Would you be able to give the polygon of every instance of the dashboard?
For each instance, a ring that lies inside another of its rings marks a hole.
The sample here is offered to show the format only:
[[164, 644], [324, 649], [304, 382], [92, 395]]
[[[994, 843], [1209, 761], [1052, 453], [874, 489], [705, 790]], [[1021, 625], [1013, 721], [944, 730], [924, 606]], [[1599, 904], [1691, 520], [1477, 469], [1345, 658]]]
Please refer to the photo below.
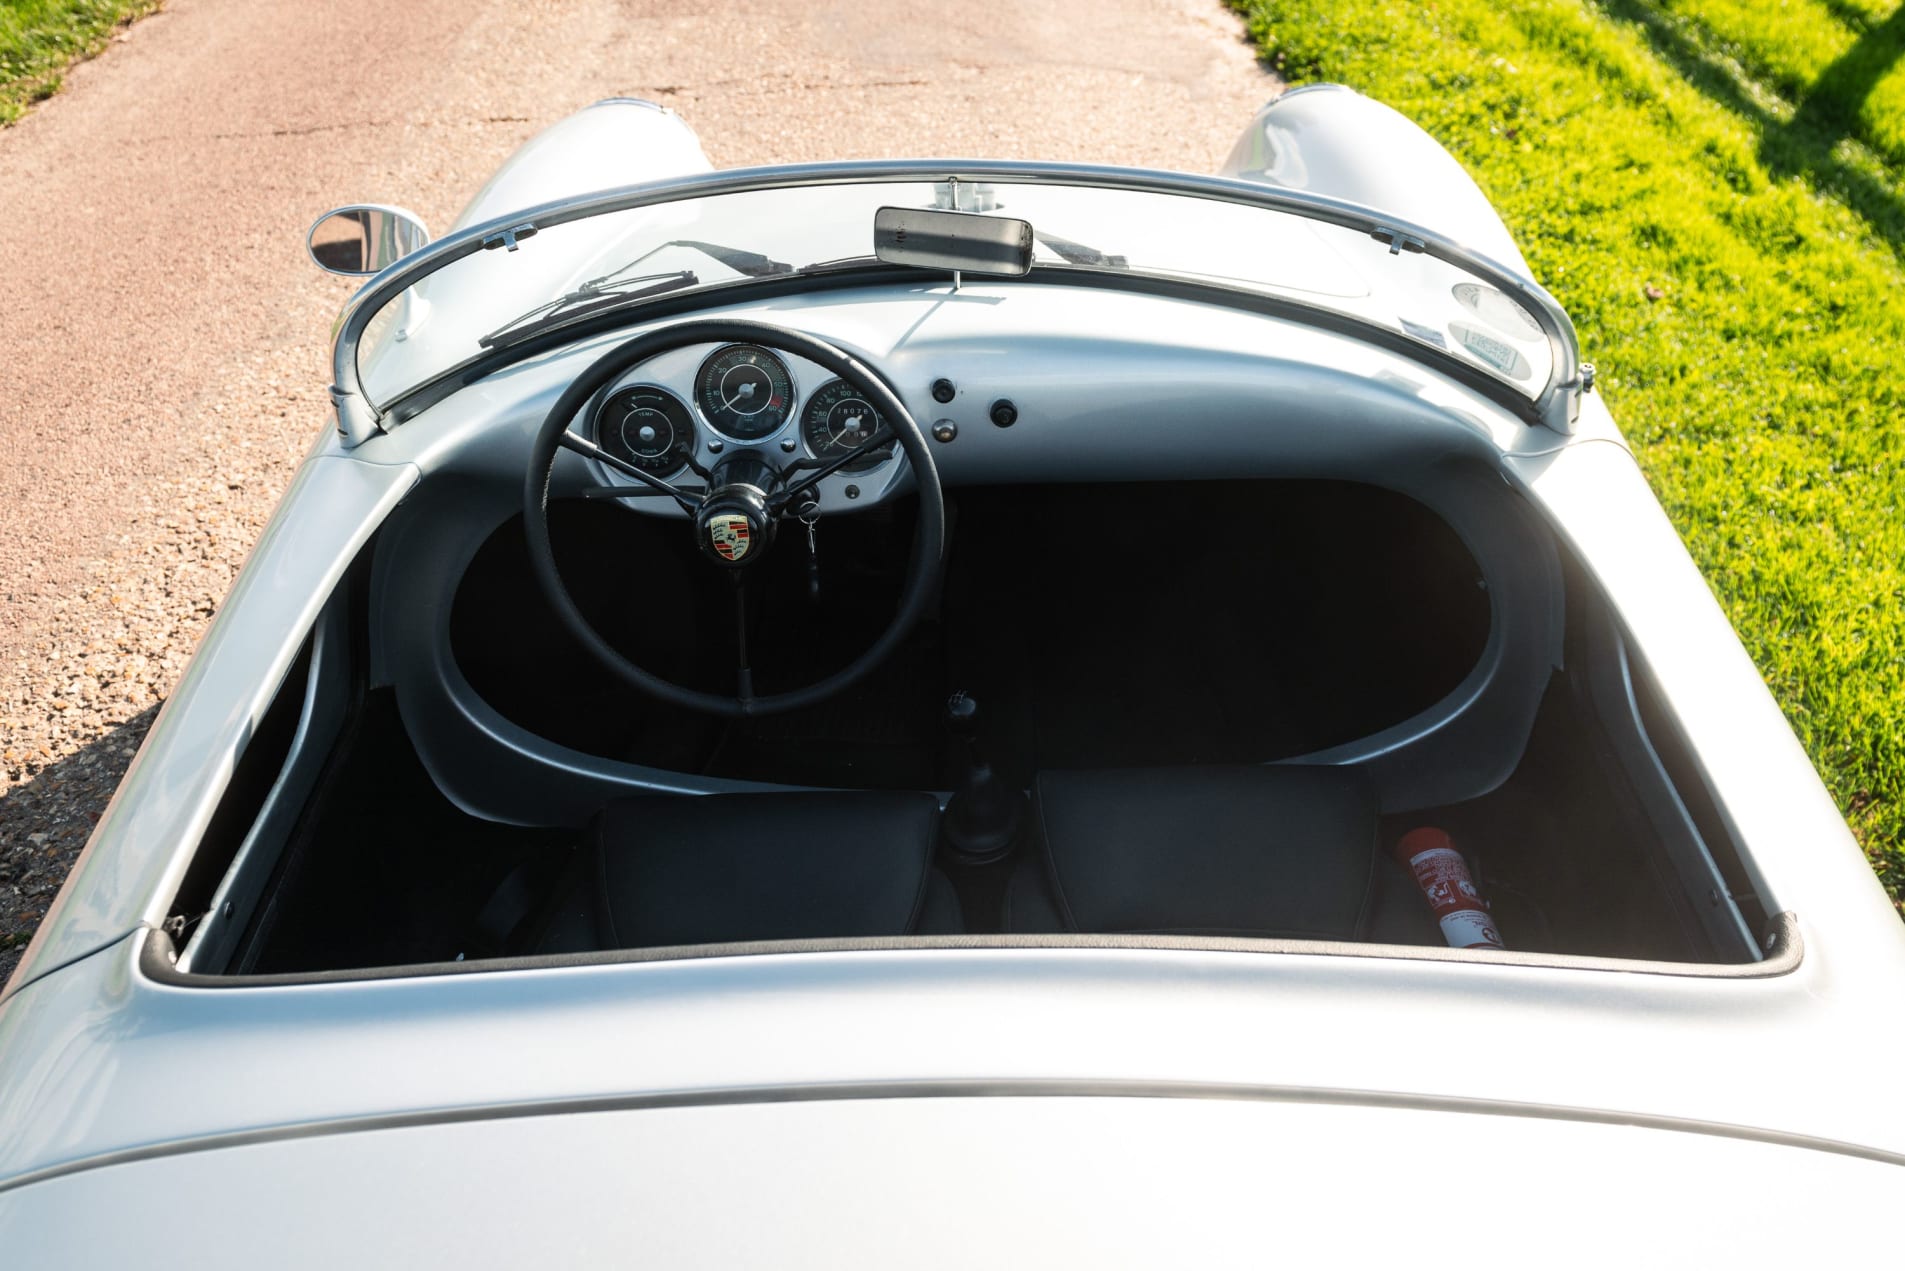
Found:
[[[1409, 490], [1428, 479], [1424, 465], [1453, 450], [1473, 450], [1479, 459], [1539, 439], [1519, 419], [1395, 354], [1329, 332], [1241, 311], [1116, 292], [1028, 286], [991, 289], [968, 284], [963, 290], [846, 288], [731, 312], [827, 340], [885, 381], [923, 430], [944, 487], [1050, 482], [1132, 482], [1343, 473]], [[672, 499], [656, 496], [628, 468], [692, 491], [724, 461], [749, 460], [781, 472], [828, 462], [885, 421], [830, 371], [793, 353], [752, 343], [704, 342], [658, 352], [599, 390], [570, 420], [571, 431], [602, 449], [602, 459], [568, 456], [553, 473], [554, 493], [605, 499], [645, 516], [681, 518], [688, 514]], [[567, 355], [528, 360], [482, 381], [493, 410], [521, 412], [520, 429], [501, 430], [460, 461], [519, 469], [521, 441], [575, 377], [631, 333], [615, 330], [579, 344]], [[823, 514], [853, 514], [904, 496], [915, 484], [903, 449], [883, 446], [814, 486]], [[487, 417], [472, 413], [465, 426], [478, 433]], [[452, 446], [451, 435], [439, 428], [436, 445]]]
[[[885, 380], [923, 429], [960, 549], [958, 504], [1005, 487], [1112, 483], [1128, 491], [1115, 516], [1157, 516], [1156, 483], [1298, 476], [1379, 485], [1413, 497], [1450, 525], [1482, 570], [1495, 623], [1476, 682], [1452, 693], [1433, 715], [1329, 760], [1366, 762], [1378, 770], [1395, 807], [1434, 805], [1516, 758], [1501, 747], [1539, 701], [1557, 656], [1561, 589], [1549, 540], [1498, 472], [1503, 452], [1552, 440], [1501, 409], [1396, 354], [1327, 331], [1239, 310], [1114, 291], [1051, 286], [985, 287], [969, 283], [956, 294], [941, 286], [844, 288], [721, 313], [774, 323], [829, 342]], [[428, 484], [392, 522], [376, 585], [413, 595], [441, 621], [396, 623], [383, 635], [405, 720], [435, 774], [478, 771], [452, 797], [504, 819], [561, 806], [593, 810], [615, 789], [708, 789], [544, 743], [488, 707], [455, 666], [449, 629], [458, 587], [486, 542], [520, 536], [526, 452], [553, 407], [586, 369], [632, 336], [620, 329], [488, 376], [373, 444], [406, 447], [424, 473], [453, 472], [472, 479]], [[631, 368], [576, 408], [567, 427], [622, 462], [688, 490], [703, 485], [689, 461], [713, 472], [723, 459], [784, 467], [812, 462], [870, 423], [817, 363], [757, 346], [711, 342], [673, 347]], [[898, 451], [858, 473], [833, 472], [817, 486], [823, 535], [886, 534], [883, 518], [857, 519], [914, 488], [912, 464]], [[602, 500], [633, 516], [686, 520], [686, 509], [605, 463], [572, 451], [556, 457], [550, 497]], [[1040, 569], [1099, 552], [1098, 524], [1060, 519], [1025, 524], [1023, 554]], [[660, 571], [628, 570], [627, 593], [638, 607], [662, 585]], [[1165, 585], [1137, 558], [1129, 562], [1131, 591]], [[536, 783], [490, 780], [487, 774], [524, 771], [524, 756], [535, 756]], [[1255, 656], [1250, 633], [1238, 633], [1236, 656]], [[1211, 529], [1209, 550], [1227, 554], [1231, 540]], [[1302, 555], [1301, 537], [1280, 549]]]
[[[858, 450], [889, 422], [850, 385], [809, 363], [757, 345], [727, 344], [708, 351], [690, 350], [691, 358], [659, 357], [605, 388], [586, 408], [586, 435], [611, 456], [664, 480], [690, 471], [703, 476], [712, 465], [742, 447], [754, 448], [783, 472], [819, 465]], [[856, 457], [840, 470], [845, 475], [868, 475], [894, 466], [898, 448], [890, 442]], [[634, 484], [598, 462], [597, 475], [610, 484]]]

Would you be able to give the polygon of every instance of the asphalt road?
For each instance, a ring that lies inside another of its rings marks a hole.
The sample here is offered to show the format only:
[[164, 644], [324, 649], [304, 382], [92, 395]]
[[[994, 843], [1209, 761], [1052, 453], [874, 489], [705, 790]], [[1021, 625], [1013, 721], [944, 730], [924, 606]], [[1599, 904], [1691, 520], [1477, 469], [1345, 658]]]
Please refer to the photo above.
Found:
[[718, 166], [836, 158], [968, 155], [1098, 161], [1211, 171], [1273, 85], [1243, 44], [1240, 23], [1215, 0], [977, 0], [826, 4], [824, 0], [329, 0], [174, 0], [68, 77], [66, 90], [0, 136], [0, 827], [0, 978], [9, 972], [306, 447], [326, 424], [328, 325], [352, 285], [319, 272], [303, 257], [302, 231], [326, 207], [357, 200], [396, 202], [445, 227], [494, 166], [539, 128], [605, 95], [647, 96], [683, 113]]

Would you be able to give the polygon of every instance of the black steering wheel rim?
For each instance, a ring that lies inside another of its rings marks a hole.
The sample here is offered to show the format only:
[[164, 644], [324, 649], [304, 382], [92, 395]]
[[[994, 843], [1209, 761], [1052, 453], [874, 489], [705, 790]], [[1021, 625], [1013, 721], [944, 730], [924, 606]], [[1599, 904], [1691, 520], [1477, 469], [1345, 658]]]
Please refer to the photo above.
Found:
[[[755, 717], [798, 709], [818, 703], [853, 685], [886, 660], [928, 610], [937, 588], [945, 547], [945, 513], [942, 489], [924, 433], [895, 392], [872, 368], [823, 340], [771, 324], [739, 319], [710, 319], [673, 324], [643, 333], [615, 347], [591, 364], [558, 399], [538, 431], [530, 450], [524, 490], [524, 524], [532, 570], [559, 619], [603, 667], [637, 691], [685, 709], [731, 718]], [[571, 424], [595, 394], [634, 367], [661, 354], [692, 344], [752, 343], [804, 358], [850, 383], [887, 420], [911, 467], [918, 495], [918, 511], [910, 567], [893, 620], [867, 650], [841, 670], [802, 688], [774, 694], [727, 696], [683, 687], [638, 667], [597, 632], [582, 613], [560, 577], [549, 532], [548, 505], [556, 458]]]

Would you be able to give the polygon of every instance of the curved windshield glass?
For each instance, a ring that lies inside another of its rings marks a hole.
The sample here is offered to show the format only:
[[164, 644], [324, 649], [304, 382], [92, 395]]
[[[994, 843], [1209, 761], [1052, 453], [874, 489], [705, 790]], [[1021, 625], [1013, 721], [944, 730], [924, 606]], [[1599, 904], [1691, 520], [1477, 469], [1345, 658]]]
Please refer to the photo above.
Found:
[[1549, 384], [1554, 369], [1549, 341], [1531, 310], [1479, 276], [1426, 254], [1395, 251], [1369, 234], [1282, 211], [1208, 197], [1084, 185], [881, 180], [780, 187], [686, 197], [567, 221], [518, 238], [515, 250], [479, 250], [440, 268], [386, 302], [365, 326], [356, 348], [358, 375], [369, 404], [380, 410], [406, 392], [475, 357], [566, 321], [666, 294], [717, 289], [759, 278], [825, 274], [873, 266], [873, 219], [881, 206], [959, 208], [1028, 220], [1035, 234], [1034, 270], [1065, 268], [1170, 277], [1271, 295], [1353, 317], [1459, 358], [1535, 400]]

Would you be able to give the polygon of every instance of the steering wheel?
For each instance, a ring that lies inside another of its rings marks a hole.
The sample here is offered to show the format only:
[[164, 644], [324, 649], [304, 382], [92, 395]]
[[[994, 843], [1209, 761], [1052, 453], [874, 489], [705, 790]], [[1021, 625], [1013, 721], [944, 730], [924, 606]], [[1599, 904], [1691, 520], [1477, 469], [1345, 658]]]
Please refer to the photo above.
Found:
[[[530, 452], [524, 489], [526, 534], [532, 568], [558, 618], [606, 669], [639, 692], [684, 708], [731, 718], [759, 716], [809, 707], [853, 685], [891, 656], [928, 608], [937, 587], [945, 547], [945, 512], [942, 488], [924, 434], [898, 396], [870, 367], [820, 339], [770, 324], [740, 320], [702, 320], [671, 325], [634, 337], [599, 358], [563, 392], [539, 429]], [[686, 688], [639, 667], [601, 636], [583, 615], [564, 584], [555, 561], [548, 522], [549, 491], [558, 450], [573, 450], [673, 499], [686, 510], [702, 556], [734, 577], [739, 651], [736, 692], [732, 697]], [[624, 461], [570, 430], [570, 424], [594, 395], [634, 367], [661, 354], [692, 344], [752, 343], [806, 359], [846, 381], [886, 422], [853, 450], [815, 466], [794, 465], [781, 471], [757, 449], [732, 447], [711, 472], [695, 468], [706, 480], [704, 489], [680, 488]], [[805, 688], [755, 696], [748, 652], [743, 572], [768, 553], [777, 523], [813, 504], [812, 492], [822, 478], [895, 439], [910, 463], [919, 497], [912, 554], [895, 616], [876, 641], [843, 669]]]

